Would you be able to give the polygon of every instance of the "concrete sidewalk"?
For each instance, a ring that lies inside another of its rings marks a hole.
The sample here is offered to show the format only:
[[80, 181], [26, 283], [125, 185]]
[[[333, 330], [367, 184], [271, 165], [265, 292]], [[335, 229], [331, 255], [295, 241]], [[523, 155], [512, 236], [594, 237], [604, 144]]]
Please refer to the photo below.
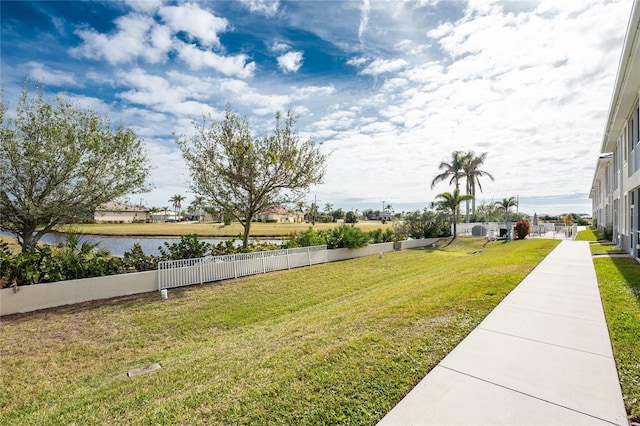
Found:
[[395, 407], [381, 421], [378, 425], [470, 425], [491, 424], [511, 425], [524, 424], [580, 425], [603, 424], [628, 425], [588, 242], [562, 241], [496, 308]]

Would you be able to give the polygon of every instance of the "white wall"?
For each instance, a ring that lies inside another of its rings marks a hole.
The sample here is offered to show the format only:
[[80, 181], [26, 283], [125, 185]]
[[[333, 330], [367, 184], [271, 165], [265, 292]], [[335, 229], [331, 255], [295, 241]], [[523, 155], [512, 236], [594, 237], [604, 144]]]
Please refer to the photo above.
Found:
[[53, 307], [95, 300], [104, 299], [127, 295], [150, 292], [158, 289], [157, 271], [143, 272], [84, 279], [32, 285], [19, 287], [17, 292], [10, 288], [0, 289], [0, 316], [33, 311]]
[[429, 239], [423, 239], [409, 240], [401, 241], [400, 244], [402, 250], [407, 249], [411, 249], [424, 247], [428, 247], [432, 245], [437, 242], [441, 238], [431, 238]]

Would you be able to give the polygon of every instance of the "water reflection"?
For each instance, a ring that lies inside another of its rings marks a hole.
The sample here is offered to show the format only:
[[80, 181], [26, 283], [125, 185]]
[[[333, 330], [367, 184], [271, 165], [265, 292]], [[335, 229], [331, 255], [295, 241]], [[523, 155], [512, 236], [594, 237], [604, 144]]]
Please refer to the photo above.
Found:
[[[92, 242], [99, 242], [101, 247], [107, 249], [113, 256], [122, 256], [125, 252], [130, 250], [136, 242], [140, 244], [145, 254], [154, 255], [159, 255], [158, 247], [163, 246], [165, 241], [170, 244], [180, 242], [180, 237], [140, 237], [118, 236], [90, 235], [81, 236], [81, 242], [87, 241]], [[41, 238], [40, 243], [55, 245], [66, 242], [65, 234], [57, 233], [49, 233]], [[228, 239], [201, 238], [200, 241], [204, 241], [211, 244], [217, 244]], [[265, 239], [258, 241], [280, 244], [283, 240]], [[234, 244], [238, 246], [242, 245], [242, 241], [237, 239]], [[12, 234], [0, 231], [0, 235], [11, 236]]]

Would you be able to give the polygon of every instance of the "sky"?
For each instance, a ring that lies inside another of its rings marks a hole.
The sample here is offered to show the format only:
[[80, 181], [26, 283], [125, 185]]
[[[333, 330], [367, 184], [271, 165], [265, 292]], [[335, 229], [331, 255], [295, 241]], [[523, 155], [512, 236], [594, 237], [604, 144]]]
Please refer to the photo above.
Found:
[[1, 1], [0, 6], [1, 31], [0, 66], [3, 102], [15, 109], [24, 78], [44, 84], [47, 96], [62, 95], [131, 129], [142, 139], [153, 167], [149, 183], [155, 188], [149, 193], [131, 195], [130, 202], [159, 207], [168, 206], [173, 194], [185, 195], [187, 205], [195, 196], [189, 190], [189, 173], [174, 137], [193, 134], [193, 122], [205, 114], [220, 120], [226, 105], [248, 118], [257, 137], [273, 127], [275, 112], [291, 110], [298, 116], [297, 129], [302, 140], [312, 139], [328, 157], [324, 182], [311, 188], [306, 200], [350, 210], [377, 209], [389, 203], [395, 211], [412, 211], [427, 206], [440, 193], [453, 190], [444, 182], [430, 188], [441, 161], [448, 161], [454, 149], [488, 154], [483, 168], [496, 179], [483, 178], [477, 203], [490, 203], [506, 197], [519, 197], [519, 211], [531, 214], [591, 213], [589, 194], [633, 0], [517, 0], [410, 0], [288, 1], [280, 0], [190, 1], [135, 0], [129, 1]]

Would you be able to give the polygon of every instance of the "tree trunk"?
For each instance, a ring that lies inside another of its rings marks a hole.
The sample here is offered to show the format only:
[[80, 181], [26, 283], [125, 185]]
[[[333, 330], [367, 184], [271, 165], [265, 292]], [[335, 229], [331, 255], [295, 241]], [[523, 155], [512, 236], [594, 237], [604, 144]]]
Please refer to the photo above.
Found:
[[509, 241], [511, 240], [510, 229], [510, 223], [508, 219], [508, 214], [509, 213], [505, 214], [505, 222], [507, 230], [507, 240]]
[[[468, 223], [470, 222], [470, 208], [469, 210], [470, 204], [470, 200], [468, 199], [467, 198], [466, 203], [465, 222]], [[472, 190], [471, 187], [471, 183], [467, 183], [467, 195], [471, 195]]]
[[457, 236], [457, 211], [458, 210], [454, 209], [453, 214], [453, 238], [454, 240]]
[[243, 248], [247, 249], [249, 238], [249, 234], [250, 230], [251, 220], [248, 220], [243, 223], [244, 230], [243, 241]]
[[32, 226], [24, 225], [21, 233], [19, 236], [22, 240], [22, 254], [28, 251], [36, 245], [39, 239], [39, 237], [35, 234], [36, 226]]
[[471, 201], [472, 201], [472, 213], [475, 214], [476, 210], [476, 205], [475, 194], [476, 196], [475, 189], [475, 181], [474, 181], [471, 188], [471, 194], [473, 197]]

